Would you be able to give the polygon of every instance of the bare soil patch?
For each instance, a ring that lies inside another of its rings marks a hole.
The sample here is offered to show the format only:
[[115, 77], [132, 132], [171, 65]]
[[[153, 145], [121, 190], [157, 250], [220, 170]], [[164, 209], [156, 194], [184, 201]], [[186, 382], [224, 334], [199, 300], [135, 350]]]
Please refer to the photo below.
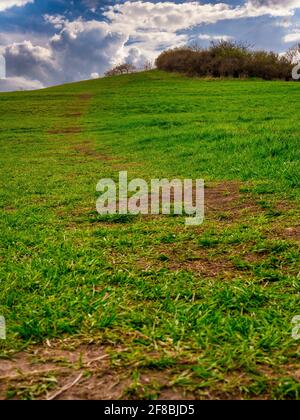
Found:
[[85, 141], [79, 144], [76, 144], [73, 148], [74, 151], [82, 155], [89, 157], [91, 157], [98, 160], [105, 161], [110, 161], [114, 160], [114, 158], [100, 153], [96, 150], [92, 142], [88, 140]]
[[300, 226], [294, 226], [296, 227], [291, 227], [283, 229], [280, 233], [280, 236], [284, 238], [300, 241]]
[[[132, 368], [113, 367], [110, 362], [110, 351], [121, 352], [129, 350], [120, 346], [112, 347], [94, 343], [86, 344], [70, 344], [69, 340], [47, 342], [42, 345], [34, 346], [27, 351], [16, 354], [12, 359], [0, 359], [0, 400], [9, 399], [76, 400], [106, 400], [156, 398], [160, 400], [207, 399], [245, 399], [245, 393], [241, 390], [247, 385], [251, 385], [252, 380], [251, 376], [239, 371], [228, 372], [225, 377], [214, 384], [213, 391], [208, 388], [196, 386], [204, 380], [188, 369], [197, 361], [179, 360], [174, 368], [160, 369], [140, 368], [138, 381], [134, 380], [131, 374], [134, 370], [134, 366]], [[299, 380], [300, 376], [299, 363], [293, 365], [283, 365], [275, 369], [271, 366], [257, 365], [257, 374], [269, 382], [271, 390], [281, 377], [290, 377]], [[176, 386], [178, 375], [187, 374], [190, 386]], [[154, 358], [160, 354], [151, 352], [148, 357]], [[271, 397], [266, 393], [258, 397], [267, 399]], [[247, 399], [256, 397], [248, 395]]]
[[166, 267], [172, 271], [184, 270], [193, 272], [194, 275], [211, 278], [221, 277], [224, 279], [231, 279], [237, 277], [240, 273], [229, 258], [223, 255], [209, 256], [207, 251], [203, 250], [195, 251], [191, 245], [190, 250], [185, 249], [181, 250], [177, 248], [172, 248], [172, 244], [167, 247], [160, 247], [160, 254], [168, 258], [164, 261], [159, 261], [158, 259], [145, 261], [146, 260], [139, 261], [139, 267], [158, 268]]
[[78, 133], [82, 132], [82, 129], [79, 127], [69, 127], [67, 128], [53, 129], [48, 131], [48, 134], [56, 135], [65, 134], [71, 134]]
[[210, 183], [207, 184], [205, 190], [205, 213], [207, 217], [214, 218], [221, 218], [225, 221], [233, 221], [248, 214], [254, 214], [261, 212], [261, 208], [249, 193], [241, 193], [240, 190], [243, 185], [241, 182], [233, 181], [224, 181], [226, 182]]
[[162, 394], [162, 398], [183, 399], [185, 395], [169, 386], [170, 380], [170, 373], [145, 369], [141, 374], [138, 385], [134, 384], [129, 371], [110, 367], [109, 356], [104, 346], [94, 344], [86, 345], [80, 345], [72, 349], [65, 349], [59, 344], [51, 343], [51, 348], [46, 345], [36, 346], [29, 351], [16, 354], [12, 359], [1, 360], [0, 367], [0, 400], [8, 399], [40, 399], [51, 400], [55, 399], [62, 400], [107, 400], [136, 398], [141, 394], [147, 393], [147, 388], [157, 389], [157, 396], [161, 395], [159, 390], [166, 388], [167, 395]]
[[52, 378], [52, 386], [40, 395], [33, 396], [43, 399], [92, 399], [93, 397], [103, 399], [107, 399], [120, 398], [123, 387], [115, 385], [120, 383], [119, 374], [111, 369], [109, 365], [109, 356], [102, 345], [81, 345], [74, 349], [64, 349], [57, 345], [53, 344], [49, 348], [46, 344], [43, 346], [36, 347], [31, 351], [18, 353], [11, 360], [1, 360], [0, 367], [0, 399], [5, 399], [9, 390], [15, 390], [16, 394], [13, 398], [22, 398], [28, 396], [28, 392], [34, 387], [38, 389], [38, 384], [47, 383], [47, 379]]

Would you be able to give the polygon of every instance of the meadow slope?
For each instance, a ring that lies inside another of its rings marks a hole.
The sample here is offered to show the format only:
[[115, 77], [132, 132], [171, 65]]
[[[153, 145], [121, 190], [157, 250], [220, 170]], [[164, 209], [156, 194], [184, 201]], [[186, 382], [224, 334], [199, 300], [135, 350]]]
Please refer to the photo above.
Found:
[[[299, 341], [292, 339], [292, 318], [299, 314], [299, 275], [300, 122], [299, 118], [300, 84], [283, 82], [200, 80], [154, 71], [66, 85], [34, 92], [0, 93], [0, 195], [0, 315], [6, 316], [7, 340], [0, 340], [0, 398], [259, 398], [300, 399]], [[206, 212], [204, 225], [186, 228], [183, 217], [161, 216], [127, 216], [101, 217], [95, 210], [97, 181], [108, 176], [117, 180], [119, 170], [127, 170], [130, 178], [204, 178], [206, 183]]]

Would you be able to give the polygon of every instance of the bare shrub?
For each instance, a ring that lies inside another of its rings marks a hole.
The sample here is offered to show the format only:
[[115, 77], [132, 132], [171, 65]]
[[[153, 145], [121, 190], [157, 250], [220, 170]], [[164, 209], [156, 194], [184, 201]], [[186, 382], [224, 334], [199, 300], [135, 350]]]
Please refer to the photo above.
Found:
[[290, 80], [292, 72], [292, 65], [290, 60], [285, 56], [280, 56], [272, 52], [260, 51], [253, 51], [249, 46], [245, 44], [227, 41], [220, 41], [211, 43], [209, 48], [205, 49], [190, 47], [177, 48], [165, 51], [157, 58], [156, 63], [157, 68], [163, 70], [182, 73], [192, 76], [229, 77], [235, 78], [248, 77], [258, 77], [267, 80], [281, 79]]
[[298, 43], [292, 47], [286, 52], [285, 57], [287, 60], [293, 64], [298, 64], [300, 61], [300, 43]]
[[143, 70], [145, 71], [149, 71], [153, 69], [154, 67], [153, 63], [149, 60], [145, 62], [143, 66]]
[[136, 71], [136, 67], [133, 65], [129, 63], [124, 63], [116, 66], [109, 70], [105, 73], [105, 76], [114, 76], [119, 75], [132, 73]]

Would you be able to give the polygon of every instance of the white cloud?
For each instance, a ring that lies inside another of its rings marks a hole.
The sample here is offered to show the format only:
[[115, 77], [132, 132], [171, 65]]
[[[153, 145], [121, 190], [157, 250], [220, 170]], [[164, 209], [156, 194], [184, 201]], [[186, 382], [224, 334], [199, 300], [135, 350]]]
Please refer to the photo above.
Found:
[[290, 33], [284, 36], [283, 41], [286, 43], [292, 43], [292, 42], [296, 43], [296, 42], [300, 41], [300, 31], [296, 32]]
[[34, 45], [29, 41], [14, 43], [6, 46], [2, 50], [7, 62], [8, 76], [13, 77], [23, 77], [39, 80], [44, 86], [91, 78], [103, 74], [108, 68], [125, 61], [129, 62], [140, 68], [148, 61], [153, 62], [160, 50], [177, 45], [184, 45], [188, 39], [187, 35], [170, 32], [149, 31], [141, 32], [119, 31], [116, 25], [106, 22], [93, 20], [87, 21], [80, 19], [71, 22], [60, 16], [45, 16], [45, 20], [57, 30], [56, 34], [51, 38], [47, 45], [41, 46]]
[[279, 17], [292, 16], [297, 8], [300, 8], [300, 0], [248, 0], [245, 5], [245, 9], [250, 16], [254, 16], [269, 15], [275, 17]]
[[[39, 46], [35, 46], [29, 41], [24, 41], [20, 43], [14, 43], [5, 47], [2, 53], [6, 57], [7, 75], [10, 77], [23, 77], [41, 81], [41, 83], [47, 84], [47, 82], [52, 82], [54, 77], [57, 77], [57, 66], [51, 49]], [[51, 80], [49, 80], [49, 75], [52, 74]]]
[[6, 92], [22, 90], [33, 90], [40, 89], [44, 87], [42, 83], [39, 81], [33, 80], [29, 80], [25, 78], [21, 77], [12, 77], [4, 79], [0, 79], [0, 92]]
[[248, 0], [248, 2], [256, 7], [266, 7], [276, 9], [280, 9], [284, 8], [295, 9], [299, 7], [300, 7], [300, 0], [284, 0], [284, 3], [283, 0]]
[[288, 18], [285, 18], [281, 20], [275, 22], [275, 26], [283, 28], [289, 28], [293, 26], [293, 24], [292, 20]]
[[151, 57], [146, 56], [138, 47], [131, 47], [127, 52], [126, 50], [126, 55], [123, 60], [133, 65], [138, 68], [143, 66], [150, 58]]
[[104, 14], [110, 21], [113, 26], [117, 26], [121, 30], [140, 31], [144, 30], [177, 31], [190, 28], [194, 26], [202, 24], [215, 23], [221, 20], [237, 19], [267, 15], [274, 16], [288, 16], [293, 15], [295, 9], [300, 7], [300, 0], [286, 0], [283, 5], [282, 0], [247, 0], [243, 5], [233, 6], [223, 3], [210, 4], [212, 3], [203, 4], [195, 1], [182, 3], [164, 2], [153, 3], [145, 1], [127, 1], [123, 3], [110, 6]]
[[[18, 43], [14, 43], [3, 48], [2, 51], [6, 59], [8, 76], [13, 77], [23, 77], [38, 80], [45, 85], [50, 85], [85, 79], [89, 79], [93, 73], [102, 74], [109, 66], [113, 65], [120, 51], [119, 57], [122, 58], [124, 53], [123, 50], [124, 45], [128, 39], [128, 36], [119, 32], [112, 32], [108, 24], [104, 22], [78, 20], [73, 22], [65, 21], [61, 21], [62, 28], [51, 38], [47, 46], [35, 46], [29, 41], [25, 41]], [[54, 20], [56, 25], [58, 20]]]
[[221, 40], [225, 41], [229, 41], [234, 39], [234, 37], [226, 35], [213, 35], [203, 34], [199, 34], [198, 37], [198, 39], [206, 41], [221, 41]]
[[25, 5], [29, 3], [33, 3], [34, 0], [1, 0], [0, 3], [0, 12], [6, 10], [15, 6], [20, 7]]
[[109, 25], [105, 22], [76, 20], [72, 22], [65, 21], [63, 27], [60, 32], [53, 37], [50, 42], [50, 46], [52, 53], [55, 57], [58, 68], [61, 69], [61, 74], [60, 81], [74, 81], [89, 78], [91, 73], [103, 73], [109, 66], [113, 65], [128, 39], [128, 35], [118, 31], [112, 31]]
[[234, 8], [226, 4], [221, 3], [217, 4], [201, 4], [197, 2], [178, 3], [168, 2], [163, 2], [155, 3], [139, 1], [133, 2], [129, 0], [124, 3], [110, 6], [104, 14], [110, 21], [113, 26], [118, 26], [121, 30], [140, 31], [148, 30], [157, 31], [165, 31], [172, 32], [187, 29], [193, 26], [205, 23], [214, 23], [222, 19], [233, 18], [241, 13], [242, 9], [239, 7]]
[[60, 29], [63, 28], [65, 20], [64, 16], [60, 15], [56, 15], [54, 16], [47, 14], [43, 16], [45, 17], [44, 18], [45, 22], [49, 23], [51, 25], [56, 29]]

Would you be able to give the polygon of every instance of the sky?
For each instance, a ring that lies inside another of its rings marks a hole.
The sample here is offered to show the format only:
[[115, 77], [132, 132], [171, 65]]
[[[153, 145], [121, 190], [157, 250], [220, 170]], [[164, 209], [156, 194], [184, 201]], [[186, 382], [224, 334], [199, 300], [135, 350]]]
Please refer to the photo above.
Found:
[[242, 0], [162, 1], [154, 0], [142, 1], [116, 0], [0, 0], [0, 53], [6, 60], [6, 79], [0, 79], [0, 91], [27, 89], [37, 89], [53, 85], [99, 77], [111, 67], [122, 62], [129, 62], [138, 67], [142, 67], [147, 62], [153, 62], [160, 52], [166, 49], [185, 45], [194, 44], [205, 47], [213, 40], [223, 39], [247, 42], [256, 49], [272, 50], [281, 53], [300, 41], [300, 0]]

